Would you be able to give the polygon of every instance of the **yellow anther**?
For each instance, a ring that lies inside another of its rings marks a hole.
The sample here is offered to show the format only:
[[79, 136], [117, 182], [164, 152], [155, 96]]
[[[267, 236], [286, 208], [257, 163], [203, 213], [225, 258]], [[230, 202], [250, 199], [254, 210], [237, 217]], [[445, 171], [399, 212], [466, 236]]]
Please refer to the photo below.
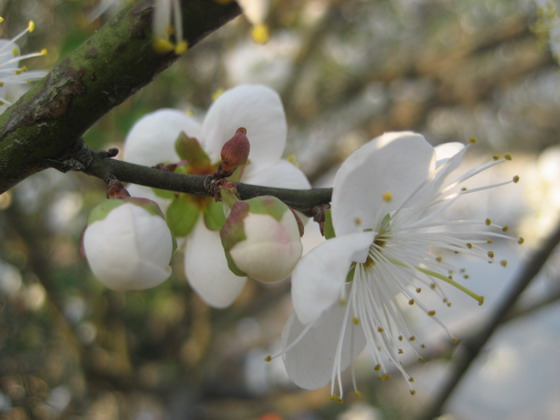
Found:
[[505, 232], [507, 232], [509, 230], [509, 226], [506, 225], [502, 227], [502, 231]]
[[472, 137], [468, 139], [469, 143], [474, 144], [478, 143], [477, 142], [477, 139], [474, 137]]
[[18, 57], [20, 55], [19, 48], [17, 47], [13, 47], [12, 52], [12, 56], [14, 57]]
[[374, 371], [380, 371], [381, 367], [381, 366], [380, 364], [376, 364], [374, 367]]
[[488, 226], [490, 226], [492, 223], [491, 219], [487, 218], [485, 221], [485, 224]]
[[413, 397], [416, 393], [416, 391], [412, 389], [411, 388], [410, 393]]
[[509, 154], [505, 154], [504, 157], [504, 159], [510, 161], [512, 160], [512, 156]]
[[433, 283], [433, 282], [428, 286], [432, 289], [435, 289], [436, 287], [436, 283]]
[[418, 358], [417, 356], [417, 361], [422, 363], [423, 362], [426, 360], [421, 356], [419, 356]]
[[490, 251], [487, 252], [488, 257], [490, 258], [494, 258], [494, 252], [490, 250]]
[[263, 24], [259, 24], [252, 27], [251, 36], [254, 42], [258, 44], [265, 44], [269, 41], [270, 37], [270, 32], [267, 25]]
[[355, 396], [359, 398], [363, 397], [362, 396], [362, 393], [359, 391], [355, 390], [354, 393]]
[[187, 41], [184, 40], [180, 42], [175, 46], [174, 51], [176, 55], [181, 55], [185, 53], [188, 49], [188, 45]]
[[414, 378], [413, 377], [409, 377], [408, 380], [411, 384], [412, 383], [414, 382]]
[[497, 161], [498, 159], [499, 161], [499, 155], [496, 155], [496, 154], [492, 156], [493, 160]]
[[379, 333], [383, 333], [384, 331], [385, 330], [381, 327], [378, 327], [377, 330]]
[[403, 340], [403, 336], [401, 334], [399, 337], [398, 335], [398, 340], [401, 341]]
[[224, 93], [224, 89], [223, 88], [219, 88], [212, 94], [211, 98], [214, 102], [215, 101]]
[[404, 353], [403, 349], [398, 348], [400, 349], [398, 349], [398, 354], [404, 354]]
[[382, 196], [383, 200], [386, 202], [391, 202], [393, 197], [391, 192], [384, 192]]
[[462, 277], [465, 279], [469, 279], [471, 277], [467, 274], [466, 274]]
[[296, 154], [289, 154], [286, 159], [293, 165], [296, 167], [298, 167], [300, 166], [295, 155]]
[[421, 347], [423, 349], [427, 348], [426, 347], [426, 345], [425, 344], [421, 344], [420, 348]]
[[421, 293], [422, 289], [421, 288], [417, 288], [415, 289], [416, 293]]
[[356, 325], [360, 324], [360, 322], [359, 318], [355, 317], [352, 318], [352, 322], [355, 326]]
[[500, 263], [501, 266], [506, 267], [508, 263], [507, 260], [503, 259], [505, 260], [501, 260]]
[[463, 192], [467, 191], [467, 187], [462, 187], [461, 190]]
[[408, 302], [409, 305], [414, 305], [415, 301], [414, 299], [410, 299]]
[[28, 30], [30, 33], [34, 31], [35, 29], [35, 25], [34, 21], [30, 20], [28, 24]]
[[153, 39], [152, 44], [153, 48], [157, 53], [164, 54], [174, 51], [175, 47], [172, 42], [167, 39], [160, 37], [158, 37]]
[[269, 355], [267, 356], [266, 356], [264, 360], [267, 362], [271, 362], [272, 361], [272, 357]]
[[0, 23], [3, 23], [4, 22], [4, 18], [0, 16]]
[[493, 244], [493, 240], [489, 239], [485, 242], [488, 244]]
[[428, 316], [434, 316], [436, 315], [436, 311], [435, 310], [431, 310], [427, 312]]
[[520, 181], [520, 177], [517, 175], [515, 175], [512, 180], [514, 184], [515, 183], [518, 183]]
[[48, 50], [45, 48], [40, 51], [41, 55], [46, 56], [48, 54]]
[[440, 263], [444, 260], [443, 259], [441, 256], [437, 256], [439, 257], [436, 257], [436, 261]]
[[358, 227], [362, 225], [362, 221], [361, 218], [356, 217], [355, 219], [354, 217], [354, 223], [356, 227]]
[[524, 239], [523, 237], [519, 237], [517, 242], [519, 243], [517, 244], [522, 244], [524, 243]]
[[390, 375], [386, 373], [385, 373], [379, 376], [380, 381], [381, 380], [384, 381], [388, 379], [389, 379]]
[[459, 342], [458, 338], [454, 337], [451, 339], [452, 344], [456, 345], [456, 344], [460, 343]]
[[416, 340], [416, 337], [415, 336], [411, 336], [410, 338], [409, 336], [409, 341], [411, 341], [411, 342]]

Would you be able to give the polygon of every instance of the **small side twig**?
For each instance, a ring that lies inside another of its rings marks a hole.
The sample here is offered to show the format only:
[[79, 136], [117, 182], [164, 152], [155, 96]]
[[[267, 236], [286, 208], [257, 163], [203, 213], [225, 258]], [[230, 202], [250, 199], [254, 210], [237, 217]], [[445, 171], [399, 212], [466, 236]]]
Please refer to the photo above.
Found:
[[457, 352], [457, 356], [448, 377], [439, 387], [439, 392], [425, 411], [418, 418], [422, 420], [430, 420], [440, 415], [445, 404], [471, 365], [495, 331], [509, 315], [511, 310], [519, 297], [540, 271], [560, 241], [560, 222], [555, 231], [549, 236], [540, 249], [534, 253], [516, 279], [485, 325], [475, 335], [463, 341]]

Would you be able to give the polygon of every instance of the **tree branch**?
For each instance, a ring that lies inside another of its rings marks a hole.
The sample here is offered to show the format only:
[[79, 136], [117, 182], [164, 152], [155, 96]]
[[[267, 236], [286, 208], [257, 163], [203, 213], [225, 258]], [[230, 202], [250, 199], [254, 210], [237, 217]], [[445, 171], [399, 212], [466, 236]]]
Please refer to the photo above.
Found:
[[[106, 182], [111, 179], [138, 184], [150, 187], [198, 195], [213, 196], [214, 192], [210, 185], [211, 175], [195, 175], [175, 173], [160, 169], [143, 166], [110, 158], [111, 154], [103, 153], [97, 153], [85, 147], [75, 152], [73, 156], [55, 164], [60, 170], [77, 170], [99, 178]], [[235, 183], [241, 199], [246, 199], [263, 195], [272, 195], [278, 198], [291, 207], [309, 216], [313, 216], [313, 211], [316, 206], [327, 204], [331, 201], [332, 189], [328, 188], [317, 188], [305, 190], [298, 190], [268, 187], [239, 183]]]
[[[160, 72], [172, 64], [178, 57], [173, 53], [161, 55], [155, 52], [152, 46], [152, 24], [153, 0], [140, 0], [120, 13], [56, 66], [53, 70], [0, 116], [0, 194], [32, 174], [51, 166], [49, 159], [58, 160], [70, 150], [75, 149], [83, 133], [101, 117], [149, 82]], [[184, 35], [191, 47], [211, 32], [215, 30], [240, 13], [237, 3], [233, 2], [226, 5], [207, 0], [182, 0]]]
[[438, 393], [419, 419], [426, 420], [432, 419], [440, 415], [443, 407], [473, 362], [492, 335], [510, 314], [518, 298], [539, 272], [560, 241], [560, 222], [555, 231], [551, 233], [541, 248], [534, 253], [516, 279], [485, 325], [475, 334], [463, 342], [458, 350], [455, 361], [445, 382], [440, 385]]

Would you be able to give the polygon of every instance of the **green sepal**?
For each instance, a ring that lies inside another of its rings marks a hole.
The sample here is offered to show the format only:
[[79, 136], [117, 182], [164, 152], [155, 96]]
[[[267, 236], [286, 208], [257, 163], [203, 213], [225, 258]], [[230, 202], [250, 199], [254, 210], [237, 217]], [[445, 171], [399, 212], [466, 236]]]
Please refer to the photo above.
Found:
[[221, 229], [225, 222], [226, 218], [224, 211], [223, 204], [220, 202], [211, 201], [204, 210], [204, 220], [206, 227], [210, 230], [217, 231]]
[[189, 166], [193, 172], [197, 172], [197, 170], [207, 168], [211, 163], [210, 159], [196, 138], [187, 136], [184, 132], [181, 132], [175, 142], [175, 150], [181, 159], [187, 161]]
[[95, 222], [101, 220], [105, 219], [110, 212], [115, 208], [125, 203], [126, 201], [119, 199], [104, 199], [92, 209], [89, 215], [88, 220], [88, 226]]
[[246, 277], [247, 275], [236, 266], [229, 252], [224, 250], [229, 269], [236, 275], [239, 276]]
[[281, 221], [286, 211], [290, 211], [287, 205], [277, 198], [272, 196], [258, 196], [245, 201], [248, 205], [249, 203], [250, 212], [254, 214], [265, 214], [271, 216], [278, 221]]
[[158, 197], [164, 199], [173, 200], [177, 194], [172, 191], [156, 188], [152, 188], [153, 193]]
[[326, 239], [330, 239], [335, 237], [335, 233], [334, 228], [332, 221], [332, 214], [331, 209], [327, 209], [325, 212], [325, 219], [323, 229], [323, 234], [325, 238]]
[[192, 230], [197, 220], [200, 211], [196, 204], [192, 202], [188, 196], [184, 195], [180, 195], [175, 198], [169, 207], [166, 212], [166, 221], [173, 235], [179, 237], [188, 235]]
[[246, 235], [244, 229], [244, 221], [249, 213], [249, 206], [246, 202], [240, 201], [234, 204], [228, 217], [220, 231], [220, 236], [222, 245], [227, 252], [232, 249], [234, 245], [246, 239]]

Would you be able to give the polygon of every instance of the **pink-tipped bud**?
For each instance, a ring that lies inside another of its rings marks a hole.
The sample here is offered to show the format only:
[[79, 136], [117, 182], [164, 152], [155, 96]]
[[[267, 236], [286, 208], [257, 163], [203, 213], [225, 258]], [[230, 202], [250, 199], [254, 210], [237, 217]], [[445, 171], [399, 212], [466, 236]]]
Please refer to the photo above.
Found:
[[247, 131], [244, 127], [239, 127], [233, 137], [224, 144], [221, 151], [221, 169], [223, 173], [230, 175], [239, 167], [247, 163], [250, 150], [250, 144], [246, 135]]

